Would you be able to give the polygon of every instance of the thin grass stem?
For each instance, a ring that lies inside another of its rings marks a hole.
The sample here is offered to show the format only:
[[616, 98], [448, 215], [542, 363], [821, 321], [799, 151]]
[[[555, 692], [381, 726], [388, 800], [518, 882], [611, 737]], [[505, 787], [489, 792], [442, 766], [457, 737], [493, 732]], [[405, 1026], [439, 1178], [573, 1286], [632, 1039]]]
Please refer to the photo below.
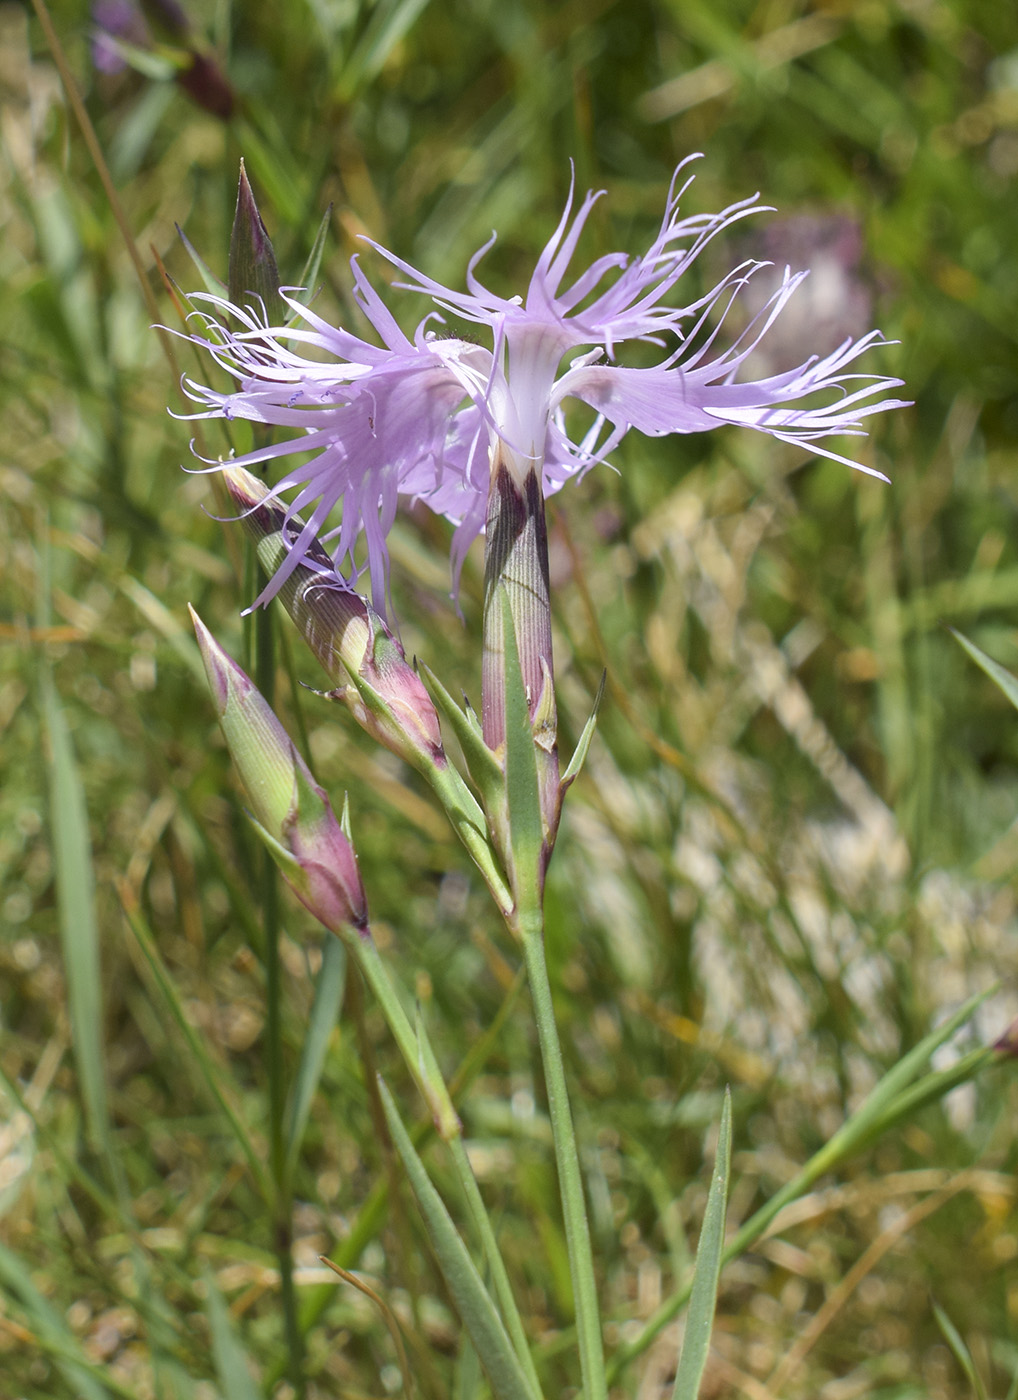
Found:
[[[293, 1274], [292, 1241], [292, 1179], [287, 1167], [286, 1112], [286, 1083], [282, 1038], [282, 967], [279, 953], [280, 923], [278, 872], [270, 855], [263, 851], [260, 883], [266, 989], [266, 1053], [268, 1080], [270, 1172], [273, 1184], [272, 1245], [279, 1264], [284, 1327], [288, 1360], [287, 1374], [299, 1400], [304, 1395], [303, 1366], [303, 1337], [300, 1328]], [[270, 610], [260, 609], [255, 616], [255, 666], [258, 688], [271, 706], [275, 679], [275, 658], [274, 617]]]

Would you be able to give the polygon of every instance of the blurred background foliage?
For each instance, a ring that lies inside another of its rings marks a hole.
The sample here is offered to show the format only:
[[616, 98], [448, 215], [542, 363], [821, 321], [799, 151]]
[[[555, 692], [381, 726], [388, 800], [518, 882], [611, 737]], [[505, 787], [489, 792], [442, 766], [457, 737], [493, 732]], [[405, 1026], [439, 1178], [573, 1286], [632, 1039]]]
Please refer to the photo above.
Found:
[[[724, 1083], [734, 1086], [736, 1221], [787, 1180], [885, 1068], [970, 991], [1002, 982], [972, 1032], [992, 1041], [1015, 1014], [1018, 731], [1012, 710], [943, 628], [956, 625], [1006, 665], [1018, 667], [1018, 402], [1015, 379], [1018, 314], [1018, 29], [1010, 6], [979, 0], [655, 0], [375, 0], [222, 0], [210, 7], [105, 5], [96, 14], [120, 39], [99, 44], [86, 6], [55, 0], [52, 17], [112, 174], [164, 324], [180, 326], [156, 261], [186, 290], [198, 280], [174, 224], [224, 277], [239, 158], [245, 159], [286, 280], [297, 278], [326, 207], [333, 207], [318, 310], [356, 323], [346, 262], [357, 249], [379, 286], [391, 272], [356, 240], [365, 232], [435, 276], [460, 286], [468, 257], [498, 229], [482, 275], [501, 292], [521, 291], [570, 187], [605, 186], [579, 256], [647, 246], [677, 160], [703, 150], [687, 211], [715, 210], [757, 189], [779, 211], [738, 227], [706, 258], [705, 278], [748, 255], [815, 269], [767, 350], [780, 369], [877, 324], [898, 344], [869, 357], [916, 401], [847, 449], [893, 478], [890, 487], [748, 433], [624, 443], [613, 461], [555, 499], [550, 512], [562, 731], [574, 740], [606, 666], [608, 694], [587, 772], [571, 794], [549, 889], [551, 959], [585, 1151], [610, 1348], [632, 1336], [689, 1266]], [[272, 1226], [241, 1145], [262, 1152], [267, 1086], [255, 855], [185, 624], [189, 600], [236, 655], [243, 650], [238, 532], [218, 523], [208, 478], [181, 472], [193, 427], [165, 413], [194, 358], [180, 341], [171, 369], [38, 21], [23, 4], [0, 3], [0, 275], [3, 285], [0, 613], [0, 988], [0, 1393], [10, 1397], [288, 1395]], [[1016, 1088], [1005, 1065], [922, 1112], [800, 1205], [724, 1277], [708, 1394], [962, 1396], [972, 1388], [929, 1303], [944, 1308], [990, 1394], [1005, 1393], [1017, 1367]], [[369, 747], [325, 700], [297, 691], [319, 779], [350, 798], [354, 832], [379, 937], [452, 1073], [499, 1011], [518, 966], [466, 861], [410, 773]], [[371, 1124], [365, 1053], [419, 1111], [371, 1008], [359, 1030], [348, 990], [297, 1169], [294, 1256], [307, 1333], [307, 1395], [352, 1397], [399, 1390], [397, 1357], [380, 1311], [316, 1262], [341, 1248], [392, 1165]], [[462, 1111], [552, 1395], [574, 1386], [563, 1237], [525, 1007], [512, 1004]], [[472, 1396], [471, 1363], [406, 1201], [369, 1231], [355, 1263], [404, 1321], [422, 1394]], [[448, 526], [414, 511], [393, 536], [395, 612], [407, 647], [477, 699], [480, 560], [467, 563], [460, 624], [448, 599]], [[285, 1033], [291, 1074], [305, 1036], [321, 940], [302, 910], [285, 903]], [[677, 1340], [672, 1327], [618, 1381], [620, 1395], [665, 1395]], [[298, 678], [319, 685], [310, 657], [293, 655]], [[422, 311], [393, 294], [407, 329]]]

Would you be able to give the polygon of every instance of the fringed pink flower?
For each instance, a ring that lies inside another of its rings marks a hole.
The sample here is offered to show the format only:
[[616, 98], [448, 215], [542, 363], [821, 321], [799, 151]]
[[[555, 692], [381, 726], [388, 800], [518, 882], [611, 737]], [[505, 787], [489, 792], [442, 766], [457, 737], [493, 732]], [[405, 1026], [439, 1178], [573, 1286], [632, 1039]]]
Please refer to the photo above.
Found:
[[[354, 296], [382, 343], [376, 345], [329, 323], [288, 296], [299, 318], [291, 327], [271, 327], [250, 310], [210, 294], [194, 294], [206, 331], [193, 337], [239, 382], [235, 392], [221, 393], [187, 379], [187, 392], [203, 408], [194, 417], [236, 417], [294, 430], [295, 436], [235, 459], [240, 466], [290, 458], [272, 491], [306, 522], [294, 539], [291, 555], [258, 601], [271, 598], [315, 534], [331, 541], [337, 568], [356, 577], [354, 550], [363, 531], [375, 600], [384, 598], [387, 566], [386, 540], [400, 497], [423, 502], [455, 524], [451, 558], [456, 578], [469, 545], [484, 527], [492, 448], [499, 440], [520, 482], [536, 468], [547, 496], [607, 457], [632, 427], [650, 436], [702, 432], [726, 423], [754, 429], [881, 477], [880, 473], [818, 444], [835, 435], [862, 434], [867, 416], [903, 405], [888, 394], [901, 380], [855, 371], [857, 358], [884, 339], [877, 330], [778, 375], [740, 381], [740, 372], [806, 273], [785, 272], [781, 284], [731, 346], [717, 350], [720, 327], [740, 288], [765, 264], [747, 261], [690, 304], [675, 305], [675, 288], [709, 241], [737, 221], [762, 209], [754, 196], [713, 215], [680, 218], [680, 201], [692, 179], [678, 180], [686, 162], [675, 172], [660, 230], [646, 253], [633, 259], [621, 252], [604, 256], [566, 285], [567, 270], [598, 194], [588, 193], [574, 214], [572, 192], [558, 226], [541, 254], [524, 297], [500, 298], [479, 282], [475, 271], [490, 242], [469, 262], [464, 293], [437, 283], [378, 245], [372, 245], [408, 278], [398, 285], [429, 298], [434, 307], [408, 339], [353, 259]], [[436, 331], [442, 312], [490, 331], [490, 348]], [[630, 340], [661, 347], [659, 363], [638, 369], [618, 363], [619, 351]], [[562, 406], [571, 397], [593, 409], [593, 420], [581, 435], [571, 434]], [[340, 502], [341, 522], [327, 532], [325, 522]]]

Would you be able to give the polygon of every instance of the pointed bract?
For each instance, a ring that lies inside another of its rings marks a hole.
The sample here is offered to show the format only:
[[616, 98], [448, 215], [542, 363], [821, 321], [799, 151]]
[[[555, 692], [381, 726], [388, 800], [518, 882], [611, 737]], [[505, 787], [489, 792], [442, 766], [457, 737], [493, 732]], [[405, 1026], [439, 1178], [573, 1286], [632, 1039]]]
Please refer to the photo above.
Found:
[[279, 295], [280, 280], [273, 247], [257, 205], [241, 159], [236, 207], [231, 234], [228, 270], [229, 299], [237, 304], [261, 310], [270, 323], [281, 323], [286, 309]]

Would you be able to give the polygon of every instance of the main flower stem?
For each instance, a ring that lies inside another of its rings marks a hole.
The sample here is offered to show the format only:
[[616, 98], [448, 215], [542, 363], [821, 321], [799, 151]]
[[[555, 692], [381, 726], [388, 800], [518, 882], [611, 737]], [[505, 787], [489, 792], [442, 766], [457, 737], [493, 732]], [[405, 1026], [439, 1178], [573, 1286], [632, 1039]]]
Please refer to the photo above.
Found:
[[561, 790], [557, 753], [547, 537], [541, 471], [533, 462], [523, 472], [511, 449], [501, 442], [493, 447], [486, 530], [482, 724], [484, 741], [501, 762], [505, 777], [504, 796], [488, 813], [493, 838], [504, 859], [515, 902], [506, 922], [523, 946], [546, 1085], [574, 1297], [584, 1400], [606, 1400], [607, 1392], [596, 1281], [580, 1164], [545, 957], [543, 906], [544, 872], [553, 847], [560, 812]]
[[529, 907], [519, 906], [513, 925], [522, 942], [539, 1041], [548, 1099], [574, 1297], [584, 1400], [606, 1400], [605, 1366], [594, 1265], [579, 1158], [545, 956], [543, 918], [539, 896]]

